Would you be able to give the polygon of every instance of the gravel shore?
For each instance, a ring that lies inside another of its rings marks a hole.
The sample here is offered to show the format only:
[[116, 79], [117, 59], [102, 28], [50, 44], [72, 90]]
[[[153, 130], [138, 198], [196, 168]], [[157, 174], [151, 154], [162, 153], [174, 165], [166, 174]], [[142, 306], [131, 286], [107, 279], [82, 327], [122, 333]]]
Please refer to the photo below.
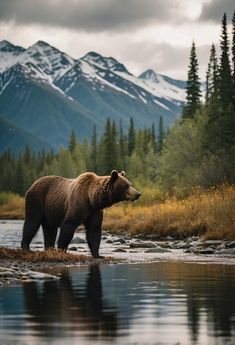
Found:
[[50, 274], [50, 268], [79, 265], [89, 265], [95, 263], [108, 263], [129, 262], [127, 263], [158, 261], [162, 260], [167, 261], [186, 261], [216, 263], [231, 264], [235, 265], [235, 241], [211, 240], [204, 241], [201, 237], [193, 237], [182, 240], [177, 240], [169, 236], [164, 238], [155, 238], [152, 236], [144, 236], [132, 237], [127, 233], [118, 235], [107, 232], [103, 233], [100, 252], [106, 259], [94, 259], [90, 255], [85, 238], [85, 234], [78, 232], [69, 247], [68, 255], [55, 250], [47, 253], [42, 251], [43, 247], [43, 240], [36, 240], [30, 253], [31, 257], [21, 257], [23, 252], [19, 249], [7, 248], [3, 254], [4, 248], [0, 248], [0, 285], [25, 281], [48, 279], [60, 279], [59, 275]]

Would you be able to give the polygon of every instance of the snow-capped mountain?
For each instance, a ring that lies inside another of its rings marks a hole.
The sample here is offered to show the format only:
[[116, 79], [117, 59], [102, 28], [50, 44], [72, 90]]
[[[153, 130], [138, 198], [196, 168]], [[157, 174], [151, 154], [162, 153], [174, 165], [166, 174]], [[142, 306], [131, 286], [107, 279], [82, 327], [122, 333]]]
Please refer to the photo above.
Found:
[[4, 40], [0, 42], [0, 73], [4, 71], [11, 66], [16, 63], [17, 63], [17, 59], [25, 50], [24, 48], [17, 46], [16, 46], [5, 40]]
[[[48, 81], [49, 83], [53, 83], [54, 78], [58, 77], [75, 64], [75, 60], [68, 55], [51, 46], [45, 42], [39, 41], [33, 45], [26, 50], [22, 48], [22, 50], [19, 54], [19, 47], [11, 45], [11, 53], [8, 58], [4, 65], [2, 65], [2, 60], [0, 63], [0, 71], [3, 72], [16, 64], [19, 64], [24, 67], [26, 73], [34, 78]], [[0, 58], [4, 58], [5, 54], [5, 50], [1, 50], [1, 42], [0, 45]], [[8, 45], [10, 44], [8, 41]]]
[[123, 72], [130, 74], [129, 73], [125, 66], [119, 62], [115, 59], [111, 57], [104, 57], [97, 53], [93, 52], [89, 52], [89, 53], [85, 55], [82, 59], [83, 60], [94, 65], [96, 65], [103, 68], [113, 72], [118, 72], [116, 71]]
[[19, 128], [28, 132], [55, 148], [61, 145], [67, 145], [68, 140], [71, 130], [75, 129], [80, 138], [89, 137], [92, 132], [93, 125], [97, 126], [98, 133], [102, 131], [107, 117], [111, 118], [118, 123], [121, 119], [125, 130], [128, 126], [130, 117], [134, 118], [136, 127], [150, 127], [153, 123], [157, 126], [162, 115], [166, 126], [170, 126], [180, 114], [185, 97], [185, 82], [160, 75], [151, 70], [147, 70], [138, 77], [131, 74], [123, 64], [111, 57], [105, 57], [92, 51], [83, 57], [76, 60], [43, 41], [39, 41], [27, 49], [16, 46], [4, 40], [0, 44], [0, 114]]
[[184, 102], [185, 100], [185, 95], [186, 83], [185, 81], [173, 79], [169, 77], [155, 73], [153, 70], [149, 69], [148, 70], [142, 73], [139, 77], [139, 79], [143, 80], [143, 82], [151, 91], [151, 92], [159, 97], [165, 98], [174, 101]]

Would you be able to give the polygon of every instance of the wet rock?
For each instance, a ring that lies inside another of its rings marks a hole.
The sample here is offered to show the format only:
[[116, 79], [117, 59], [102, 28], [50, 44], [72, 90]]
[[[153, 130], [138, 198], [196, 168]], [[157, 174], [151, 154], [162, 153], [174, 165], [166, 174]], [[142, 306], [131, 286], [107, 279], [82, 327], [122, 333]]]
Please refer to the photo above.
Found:
[[126, 241], [122, 238], [117, 238], [119, 239], [115, 239], [113, 242], [113, 243], [126, 244]]
[[130, 244], [130, 248], [155, 248], [156, 246], [157, 245], [152, 242], [131, 242]]
[[78, 237], [77, 237], [73, 238], [73, 240], [71, 242], [71, 244], [85, 244], [86, 242], [86, 240], [82, 238]]
[[27, 274], [28, 278], [30, 278], [36, 280], [44, 280], [59, 279], [59, 277], [46, 273], [32, 271], [28, 271]]
[[219, 250], [222, 250], [226, 248], [226, 246], [224, 242], [220, 245], [216, 247], [218, 248], [215, 249]]
[[151, 248], [144, 251], [146, 253], [166, 253], [171, 251], [165, 248], [158, 247], [156, 248]]
[[150, 241], [155, 241], [159, 240], [159, 235], [157, 234], [147, 234], [145, 237], [145, 239], [152, 240]]
[[203, 242], [201, 239], [197, 239], [199, 240], [193, 241], [191, 242], [190, 245], [191, 246], [195, 247], [200, 246], [204, 243]]
[[227, 246], [229, 248], [235, 248], [235, 241], [234, 241], [227, 243], [226, 247]]
[[209, 248], [201, 249], [197, 252], [200, 254], [206, 255], [210, 255], [215, 253], [215, 250], [213, 248], [209, 247], [207, 247]]
[[235, 248], [226, 248], [221, 250], [220, 250], [216, 252], [216, 254], [229, 255], [235, 255]]
[[177, 242], [179, 243], [175, 243], [171, 245], [171, 248], [178, 249], [187, 249], [191, 246], [186, 242]]
[[207, 240], [203, 242], [203, 245], [206, 246], [217, 246], [222, 244], [224, 242], [221, 240]]
[[170, 241], [175, 239], [171, 236], [166, 236], [166, 240]]
[[24, 281], [28, 280], [28, 276], [24, 275], [23, 276], [22, 275], [20, 279], [23, 281]]
[[69, 250], [72, 251], [77, 251], [77, 247], [69, 247]]
[[10, 270], [6, 269], [5, 271], [1, 271], [0, 274], [0, 278], [13, 277], [14, 273], [12, 270]]
[[114, 252], [128, 252], [124, 249], [122, 248], [118, 248], [114, 250], [112, 251]]
[[109, 239], [105, 241], [107, 242], [105, 243], [111, 244], [114, 242], [110, 239]]
[[170, 247], [170, 243], [167, 241], [157, 241], [153, 243], [156, 244], [158, 246], [165, 248], [169, 248]]

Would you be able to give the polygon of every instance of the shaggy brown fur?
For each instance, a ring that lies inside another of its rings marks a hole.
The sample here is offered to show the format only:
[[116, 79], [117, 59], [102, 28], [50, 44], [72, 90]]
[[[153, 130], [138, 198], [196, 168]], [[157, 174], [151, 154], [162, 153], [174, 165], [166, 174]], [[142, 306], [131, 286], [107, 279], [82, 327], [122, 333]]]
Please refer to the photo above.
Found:
[[21, 245], [22, 249], [29, 249], [29, 246], [40, 225], [42, 225], [44, 236], [45, 248], [54, 247], [58, 227], [61, 227], [60, 235], [58, 241], [58, 249], [66, 250], [73, 237], [76, 227], [81, 224], [85, 224], [87, 241], [91, 252], [94, 257], [99, 257], [99, 249], [101, 238], [101, 229], [103, 217], [103, 209], [121, 201], [135, 201], [140, 195], [126, 178], [124, 171], [119, 174], [116, 170], [112, 170], [111, 176], [97, 176], [96, 174], [88, 172], [81, 175], [74, 179], [69, 179], [57, 176], [49, 176], [43, 177], [37, 180], [26, 193], [25, 202], [25, 221], [23, 231], [23, 237]]

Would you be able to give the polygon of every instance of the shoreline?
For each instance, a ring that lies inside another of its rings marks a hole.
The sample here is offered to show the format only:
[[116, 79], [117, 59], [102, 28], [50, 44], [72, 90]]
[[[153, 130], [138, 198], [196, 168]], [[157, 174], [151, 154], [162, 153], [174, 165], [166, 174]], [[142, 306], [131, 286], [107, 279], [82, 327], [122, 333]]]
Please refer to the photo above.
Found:
[[63, 267], [69, 267], [98, 264], [142, 264], [158, 262], [176, 262], [187, 263], [210, 264], [235, 265], [235, 241], [207, 240], [204, 241], [198, 237], [193, 237], [183, 240], [176, 240], [168, 236], [160, 240], [148, 239], [143, 239], [139, 236], [131, 237], [127, 234], [118, 236], [107, 232], [103, 234], [103, 239], [101, 245], [101, 254], [105, 258], [94, 258], [90, 255], [78, 254], [81, 249], [81, 245], [85, 246], [86, 244], [81, 237], [81, 233], [76, 233], [74, 241], [66, 254], [55, 249], [46, 251], [33, 249], [31, 252], [23, 252], [21, 249], [5, 247], [0, 247], [0, 285], [10, 285], [35, 280], [60, 279], [60, 274], [49, 274], [56, 268], [63, 269]]
[[[110, 257], [102, 258], [94, 258], [90, 256], [68, 253], [63, 253], [54, 249], [52, 250], [43, 251], [33, 250], [28, 252], [24, 252], [20, 249], [15, 249], [7, 247], [0, 247], [0, 285], [7, 285], [35, 280], [48, 280], [59, 279], [59, 275], [45, 273], [45, 271], [49, 271], [55, 268], [62, 268], [67, 267], [100, 264], [100, 263], [104, 264], [117, 263], [117, 260]], [[30, 261], [31, 256], [32, 260]]]

